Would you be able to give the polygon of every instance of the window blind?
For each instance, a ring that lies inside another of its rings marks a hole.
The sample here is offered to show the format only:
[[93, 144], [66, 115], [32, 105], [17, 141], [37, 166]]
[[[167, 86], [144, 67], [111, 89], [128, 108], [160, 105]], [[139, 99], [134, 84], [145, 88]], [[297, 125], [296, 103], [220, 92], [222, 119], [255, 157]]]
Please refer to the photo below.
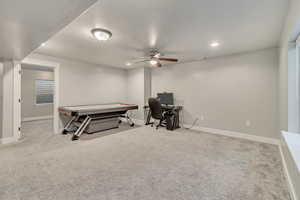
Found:
[[52, 80], [36, 80], [36, 104], [44, 104], [53, 103], [54, 89], [54, 81]]

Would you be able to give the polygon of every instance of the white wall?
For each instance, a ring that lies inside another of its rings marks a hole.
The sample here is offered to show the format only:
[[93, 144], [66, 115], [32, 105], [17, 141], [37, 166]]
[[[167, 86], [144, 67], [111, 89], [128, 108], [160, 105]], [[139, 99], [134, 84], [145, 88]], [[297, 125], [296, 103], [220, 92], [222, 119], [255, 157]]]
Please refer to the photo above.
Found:
[[36, 80], [40, 79], [43, 80], [54, 80], [54, 72], [28, 69], [22, 69], [21, 90], [21, 114], [22, 120], [30, 118], [43, 117], [48, 116], [52, 116], [53, 114], [53, 104], [46, 104], [42, 105], [42, 104], [38, 105], [34, 102], [36, 102]]
[[[278, 71], [277, 49], [269, 49], [251, 53], [217, 58], [200, 62], [188, 63], [152, 70], [152, 93], [154, 97], [157, 92], [173, 92], [175, 97], [175, 103], [184, 106], [183, 116], [184, 116], [183, 122], [190, 125], [197, 118], [203, 116], [204, 120], [199, 120], [197, 126], [234, 131], [255, 135], [273, 138], [279, 138], [277, 123], [277, 69]], [[246, 127], [246, 120], [250, 120], [252, 126]]]
[[3, 65], [4, 64], [0, 63], [0, 139], [2, 136], [2, 118], [3, 114], [2, 111], [3, 93]]
[[131, 69], [127, 71], [127, 102], [130, 103], [134, 104], [138, 104], [139, 108], [138, 112], [136, 112], [132, 113], [132, 118], [142, 120], [144, 119], [144, 116], [143, 107], [145, 103], [145, 72], [144, 68], [134, 68], [136, 69]]
[[[127, 98], [127, 73], [125, 69], [114, 68], [90, 64], [79, 62], [61, 58], [58, 58], [36, 54], [33, 54], [28, 57], [31, 58], [55, 62], [60, 64], [59, 75], [59, 106], [81, 105], [90, 104], [97, 104], [119, 102], [125, 102]], [[61, 115], [61, 120], [60, 127], [61, 129], [63, 123], [66, 123], [66, 118]]]
[[107, 103], [116, 102], [125, 102], [127, 94], [127, 73], [125, 69], [114, 68], [90, 64], [75, 61], [47, 56], [40, 55], [36, 54], [29, 55], [30, 58], [43, 59], [54, 62], [60, 63], [60, 71], [59, 82], [60, 86], [59, 95], [59, 105], [62, 106], [74, 105], [93, 104]]

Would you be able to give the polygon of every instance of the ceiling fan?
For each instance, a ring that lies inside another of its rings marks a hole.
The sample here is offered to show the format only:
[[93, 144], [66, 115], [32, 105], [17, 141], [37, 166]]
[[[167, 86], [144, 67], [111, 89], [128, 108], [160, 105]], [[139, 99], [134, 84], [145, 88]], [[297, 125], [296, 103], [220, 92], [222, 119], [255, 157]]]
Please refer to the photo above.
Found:
[[134, 64], [141, 63], [150, 63], [151, 66], [156, 67], [162, 67], [162, 62], [178, 62], [178, 59], [174, 58], [172, 58], [162, 57], [165, 55], [161, 53], [156, 49], [151, 49], [147, 54], [146, 52], [146, 56], [136, 60], [130, 63]]

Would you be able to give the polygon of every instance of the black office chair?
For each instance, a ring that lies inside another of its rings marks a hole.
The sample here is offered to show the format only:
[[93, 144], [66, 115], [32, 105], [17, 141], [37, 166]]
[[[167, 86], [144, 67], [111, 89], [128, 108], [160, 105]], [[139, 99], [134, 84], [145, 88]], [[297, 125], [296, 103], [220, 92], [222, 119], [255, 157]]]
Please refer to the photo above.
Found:
[[161, 125], [163, 128], [166, 122], [165, 113], [163, 112], [161, 104], [157, 98], [149, 98], [148, 100], [148, 104], [150, 109], [151, 115], [152, 118], [156, 120], [159, 120], [159, 124], [156, 127], [157, 130]]

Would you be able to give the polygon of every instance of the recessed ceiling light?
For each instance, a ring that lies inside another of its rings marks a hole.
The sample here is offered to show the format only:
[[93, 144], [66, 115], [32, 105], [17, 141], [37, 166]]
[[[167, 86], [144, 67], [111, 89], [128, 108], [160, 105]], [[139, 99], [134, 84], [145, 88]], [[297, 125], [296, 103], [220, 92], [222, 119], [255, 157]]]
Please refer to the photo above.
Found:
[[47, 44], [43, 43], [42, 42], [41, 46], [45, 46]]
[[131, 64], [132, 63], [128, 62], [127, 61], [126, 66], [131, 66]]
[[158, 62], [158, 61], [153, 59], [151, 60], [150, 61], [151, 66], [152, 65], [156, 65]]
[[213, 47], [217, 47], [221, 44], [219, 42], [215, 41], [211, 43], [210, 46]]
[[105, 41], [112, 37], [112, 33], [109, 31], [105, 29], [95, 28], [96, 29], [92, 29], [91, 32], [94, 37], [98, 40], [101, 41]]

